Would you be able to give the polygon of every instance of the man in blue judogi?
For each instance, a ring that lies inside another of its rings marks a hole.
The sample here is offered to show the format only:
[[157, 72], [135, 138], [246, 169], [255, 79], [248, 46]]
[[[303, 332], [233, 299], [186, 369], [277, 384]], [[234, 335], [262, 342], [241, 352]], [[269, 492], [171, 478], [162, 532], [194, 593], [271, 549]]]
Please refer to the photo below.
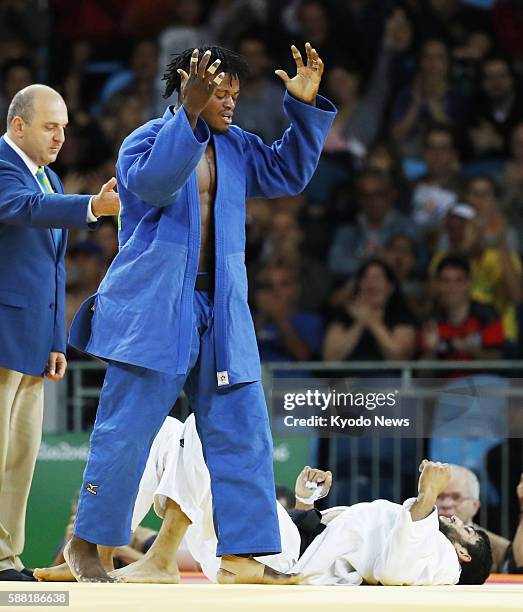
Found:
[[[312, 176], [336, 111], [331, 103], [317, 94], [324, 65], [315, 50], [307, 43], [305, 65], [298, 49], [291, 47], [298, 71], [292, 79], [282, 70], [275, 71], [287, 88], [283, 105], [291, 126], [270, 148], [257, 137], [231, 124], [245, 64], [239, 55], [218, 47], [205, 48], [201, 60], [197, 49], [177, 55], [168, 67], [166, 96], [179, 91], [179, 106], [134, 131], [122, 144], [117, 164], [117, 179], [122, 208], [119, 252], [95, 295], [82, 306], [73, 323], [70, 343], [109, 362], [91, 441], [73, 537], [63, 553], [74, 577], [80, 581], [111, 581], [98, 556], [96, 545], [113, 547], [128, 544], [135, 498], [151, 445], [168, 412], [184, 387], [190, 399], [211, 477], [214, 520], [225, 581], [283, 583], [289, 579], [251, 558], [281, 551], [275, 500], [271, 440], [254, 329], [247, 302], [247, 281], [244, 261], [245, 239], [245, 200], [249, 197], [273, 198], [301, 193]], [[180, 511], [179, 538], [183, 537], [187, 519]]]

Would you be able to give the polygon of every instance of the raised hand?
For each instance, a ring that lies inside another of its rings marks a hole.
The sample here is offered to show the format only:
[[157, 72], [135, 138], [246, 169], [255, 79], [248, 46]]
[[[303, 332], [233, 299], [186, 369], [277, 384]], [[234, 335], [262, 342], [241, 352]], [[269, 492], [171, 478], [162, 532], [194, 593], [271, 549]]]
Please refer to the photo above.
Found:
[[197, 119], [210, 100], [215, 90], [221, 83], [225, 75], [224, 71], [216, 75], [217, 70], [221, 62], [218, 58], [208, 69], [207, 66], [211, 57], [211, 51], [205, 52], [199, 64], [198, 63], [199, 53], [198, 49], [194, 49], [190, 62], [190, 70], [188, 75], [183, 69], [178, 69], [178, 73], [182, 79], [180, 91], [182, 103], [190, 119]]
[[332, 473], [329, 471], [325, 471], [305, 466], [304, 468], [297, 478], [295, 486], [295, 495], [304, 498], [308, 498], [312, 496], [314, 489], [307, 487], [307, 483], [311, 482], [323, 487], [321, 494], [320, 499], [327, 495], [332, 485]]
[[447, 486], [451, 478], [451, 472], [450, 467], [447, 463], [435, 462], [424, 459], [419, 466], [419, 470], [421, 474], [419, 479], [418, 490], [421, 495], [427, 495], [436, 498]]
[[324, 64], [315, 49], [307, 41], [305, 48], [307, 59], [306, 65], [304, 65], [301, 53], [293, 44], [291, 48], [297, 69], [297, 73], [292, 79], [283, 69], [276, 70], [275, 74], [279, 76], [283, 81], [288, 92], [297, 99], [309, 104], [314, 104], [321, 80], [324, 68]]

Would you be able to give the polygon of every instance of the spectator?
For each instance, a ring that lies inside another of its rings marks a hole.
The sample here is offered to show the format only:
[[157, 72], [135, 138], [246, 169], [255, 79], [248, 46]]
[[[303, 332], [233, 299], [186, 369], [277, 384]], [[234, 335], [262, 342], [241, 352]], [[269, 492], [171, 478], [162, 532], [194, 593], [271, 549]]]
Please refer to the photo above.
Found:
[[[318, 52], [326, 66], [333, 66], [345, 56], [340, 47], [336, 42], [340, 34], [332, 11], [328, 10], [326, 4], [321, 0], [300, 0], [296, 5], [291, 22], [293, 29], [297, 23], [297, 31], [292, 33], [292, 41], [299, 49], [308, 41]], [[354, 54], [350, 51], [357, 51], [356, 46], [349, 38], [343, 35], [349, 49], [349, 55], [354, 58]], [[287, 56], [284, 51], [285, 61], [288, 61]]]
[[260, 136], [265, 143], [270, 145], [281, 137], [289, 123], [282, 110], [283, 93], [280, 86], [276, 84], [274, 75], [271, 74], [272, 80], [269, 79], [271, 60], [268, 54], [266, 44], [262, 39], [254, 35], [242, 38], [237, 45], [237, 50], [245, 59], [249, 66], [249, 74], [242, 80], [241, 91], [234, 117], [237, 124], [244, 129]]
[[422, 330], [421, 345], [423, 356], [428, 359], [453, 360], [494, 359], [500, 357], [504, 337], [502, 319], [492, 306], [474, 301], [472, 297], [472, 286], [470, 266], [467, 260], [461, 257], [449, 255], [440, 261], [435, 271], [435, 293], [436, 309], [433, 315], [425, 323]]
[[9, 60], [3, 63], [1, 70], [1, 74], [0, 79], [1, 83], [0, 106], [0, 115], [3, 117], [7, 115], [8, 105], [11, 100], [17, 92], [36, 81], [35, 70], [33, 65], [30, 59], [22, 57]]
[[361, 264], [365, 259], [378, 253], [390, 237], [400, 233], [415, 236], [414, 227], [410, 220], [394, 209], [393, 204], [396, 199], [397, 193], [396, 187], [385, 174], [371, 170], [364, 170], [358, 179], [357, 184], [358, 213], [354, 223], [343, 225], [336, 230], [329, 254], [329, 268], [333, 274], [343, 277], [353, 276]]
[[466, 35], [463, 45], [453, 48], [452, 76], [452, 80], [456, 85], [462, 98], [467, 99], [475, 95], [479, 78], [482, 63], [485, 58], [494, 51], [495, 42], [491, 36], [486, 32], [481, 30], [472, 30]]
[[293, 270], [299, 285], [299, 308], [304, 311], [317, 312], [326, 304], [331, 287], [331, 278], [324, 266], [305, 252], [303, 248], [304, 234], [295, 214], [288, 210], [283, 209], [275, 213], [272, 217], [268, 236], [263, 249], [260, 260], [262, 265], [269, 262], [277, 262], [281, 265]]
[[452, 91], [449, 79], [450, 61], [448, 48], [443, 41], [436, 39], [429, 39], [424, 42], [420, 52], [418, 69], [410, 86], [402, 90], [395, 99], [391, 115], [391, 134], [403, 156], [419, 160], [422, 156], [423, 144], [423, 136], [428, 126], [433, 123], [454, 124], [458, 122], [461, 112], [461, 102], [458, 96]]
[[419, 256], [420, 250], [415, 240], [409, 235], [398, 234], [391, 237], [386, 244], [382, 256], [384, 261], [394, 272], [397, 278], [401, 290], [409, 307], [414, 314], [419, 318], [427, 309], [428, 296], [426, 287], [426, 283], [421, 277], [419, 273]]
[[435, 36], [444, 40], [452, 47], [463, 45], [471, 31], [480, 31], [490, 34], [492, 30], [489, 13], [484, 10], [469, 6], [461, 0], [429, 0], [425, 2], [416, 3], [419, 8], [415, 22], [416, 30], [421, 39]]
[[141, 40], [135, 44], [131, 56], [128, 69], [117, 72], [105, 84], [99, 97], [99, 104], [103, 113], [104, 108], [111, 105], [111, 99], [118, 94], [131, 94], [140, 98], [144, 109], [144, 120], [155, 117], [155, 107], [157, 93], [156, 80], [158, 69], [159, 46], [156, 40]]
[[[481, 527], [473, 520], [480, 508], [480, 486], [476, 475], [470, 470], [463, 466], [451, 465], [451, 479], [444, 490], [437, 496], [436, 503], [439, 515], [449, 518], [456, 516], [466, 524], [470, 524], [476, 529], [482, 529], [488, 535], [491, 546], [493, 559], [492, 572], [523, 573], [523, 514], [519, 522], [516, 533], [512, 543], [507, 539], [497, 534], [491, 532]], [[523, 474], [516, 491], [520, 506], [523, 509]]]
[[517, 253], [509, 248], [506, 242], [504, 232], [499, 232], [495, 238], [496, 242], [488, 244], [481, 221], [472, 208], [472, 215], [469, 207], [460, 204], [452, 208], [447, 221], [447, 228], [452, 227], [453, 235], [448, 234], [441, 243], [443, 247], [434, 254], [429, 267], [431, 276], [434, 277], [439, 264], [447, 254], [458, 254], [469, 259], [471, 274], [471, 291], [474, 300], [494, 306], [502, 317], [505, 340], [509, 343], [517, 342], [518, 335], [518, 326], [516, 316], [516, 307], [523, 301], [523, 267]]
[[116, 224], [113, 219], [102, 219], [99, 224], [97, 232], [92, 235], [91, 239], [101, 250], [101, 252], [106, 268], [108, 267], [118, 252], [119, 245], [118, 240], [118, 230]]
[[448, 126], [440, 124], [430, 126], [425, 134], [423, 155], [426, 165], [426, 174], [420, 178], [414, 190], [412, 199], [413, 219], [417, 226], [424, 234], [429, 235], [438, 227], [453, 203], [457, 200], [461, 187], [461, 179], [459, 171], [459, 158], [453, 130]]
[[481, 88], [478, 96], [474, 97], [466, 114], [465, 132], [466, 152], [466, 160], [490, 162], [487, 169], [495, 169], [500, 165], [500, 160], [510, 152], [510, 135], [515, 125], [523, 119], [523, 108], [521, 96], [517, 90], [515, 77], [509, 60], [501, 56], [492, 56], [485, 59], [481, 68]]
[[73, 318], [82, 303], [90, 296], [97, 292], [99, 285], [104, 273], [104, 268], [103, 251], [95, 242], [89, 241], [81, 241], [71, 246], [68, 251], [67, 268], [67, 274], [68, 278], [66, 296], [66, 308], [67, 330]]
[[299, 298], [299, 284], [294, 271], [280, 264], [273, 264], [260, 271], [258, 275], [255, 290], [255, 305], [253, 317], [255, 325], [261, 361], [306, 361], [316, 358], [320, 353], [323, 334], [323, 323], [321, 318], [315, 314], [300, 311], [298, 306]]
[[511, 151], [512, 155], [510, 159], [506, 161], [499, 181], [502, 188], [501, 205], [503, 213], [506, 217], [508, 223], [518, 236], [523, 235], [523, 123], [519, 123], [513, 130], [511, 140]]
[[514, 227], [509, 226], [505, 217], [501, 212], [498, 203], [498, 188], [495, 181], [489, 176], [484, 175], [471, 178], [467, 183], [464, 195], [464, 200], [475, 208], [477, 219], [481, 226], [481, 230], [484, 237], [485, 244], [494, 246], [500, 243], [505, 243], [509, 249], [518, 252], [519, 250], [519, 237]]
[[401, 212], [405, 214], [410, 214], [411, 210], [411, 204], [412, 188], [403, 171], [402, 160], [398, 153], [396, 148], [392, 142], [380, 140], [371, 145], [368, 150], [364, 168], [376, 171], [387, 175], [390, 181], [397, 187], [398, 195], [394, 206]]
[[327, 361], [360, 360], [399, 360], [412, 358], [415, 350], [416, 332], [416, 322], [404, 300], [397, 280], [391, 269], [379, 259], [371, 259], [360, 268], [357, 274], [353, 295], [334, 315], [327, 329], [323, 349], [323, 359]]
[[349, 152], [358, 158], [364, 157], [369, 146], [376, 138], [380, 129], [386, 103], [389, 97], [390, 81], [390, 67], [394, 54], [403, 51], [409, 46], [411, 38], [410, 24], [402, 11], [397, 10], [388, 19], [380, 50], [370, 79], [362, 96], [361, 74], [359, 70], [342, 66], [333, 66], [327, 76], [327, 88], [329, 97], [334, 101], [339, 110], [324, 147], [325, 153]]

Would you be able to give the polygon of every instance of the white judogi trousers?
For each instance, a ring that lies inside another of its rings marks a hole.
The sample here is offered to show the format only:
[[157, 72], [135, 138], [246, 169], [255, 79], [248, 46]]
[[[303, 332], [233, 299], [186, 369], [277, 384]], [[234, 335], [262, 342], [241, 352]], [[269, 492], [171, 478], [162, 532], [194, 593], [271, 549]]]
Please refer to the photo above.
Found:
[[[282, 506], [278, 503], [278, 517], [283, 551], [276, 555], [259, 557], [260, 561], [278, 571], [309, 574], [308, 583], [318, 585], [358, 585], [363, 583], [393, 585], [428, 585], [457, 584], [461, 571], [456, 551], [448, 539], [440, 532], [436, 510], [422, 521], [413, 521], [409, 510], [416, 499], [410, 498], [401, 505], [382, 500], [326, 510], [323, 514], [336, 517], [329, 521], [325, 530], [315, 538], [299, 560], [300, 538], [298, 530]], [[193, 414], [183, 423], [168, 416], [155, 440], [141, 481], [132, 521], [134, 531], [154, 503], [156, 514], [164, 516], [167, 497], [174, 500], [192, 522], [187, 531], [185, 542], [191, 554], [201, 564], [204, 574], [214, 582], [221, 562], [216, 556], [217, 541], [212, 520], [212, 503], [209, 473], [205, 464], [200, 441], [197, 434]]]
[[[185, 544], [191, 554], [200, 564], [204, 573], [210, 580], [215, 581], [221, 559], [216, 557], [217, 538], [214, 530], [209, 472], [204, 461], [201, 443], [196, 430], [194, 415], [191, 414], [184, 423], [171, 417], [167, 417], [155, 439], [141, 480], [132, 520], [132, 531], [136, 528], [147, 514], [153, 503], [157, 515], [163, 518], [166, 505], [166, 498], [170, 498], [177, 503], [192, 522], [187, 531], [185, 538]], [[278, 504], [278, 516], [282, 548], [282, 552], [276, 555], [259, 557], [260, 561], [278, 571], [289, 572], [298, 559], [300, 546], [300, 537], [296, 527], [285, 510]], [[256, 530], [257, 526], [252, 524], [252, 529]], [[183, 439], [183, 448], [179, 441]]]

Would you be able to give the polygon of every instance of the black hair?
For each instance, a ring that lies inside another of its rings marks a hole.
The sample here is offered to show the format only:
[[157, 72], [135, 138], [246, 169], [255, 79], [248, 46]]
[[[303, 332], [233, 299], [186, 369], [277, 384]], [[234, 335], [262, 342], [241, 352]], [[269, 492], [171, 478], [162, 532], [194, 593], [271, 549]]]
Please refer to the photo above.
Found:
[[489, 575], [492, 564], [492, 552], [489, 538], [485, 532], [481, 530], [475, 530], [479, 537], [478, 541], [475, 544], [463, 543], [462, 544], [470, 555], [471, 559], [468, 563], [461, 563], [461, 574], [458, 584], [475, 585], [484, 583]]
[[469, 262], [466, 258], [456, 255], [448, 255], [443, 258], [439, 263], [436, 269], [436, 276], [440, 276], [443, 271], [448, 268], [456, 268], [460, 269], [465, 272], [466, 276], [469, 277], [470, 275], [470, 266]]
[[390, 188], [395, 186], [392, 175], [381, 170], [367, 167], [364, 167], [358, 174], [356, 178], [356, 184], [358, 188], [364, 179], [369, 178], [378, 179], [386, 183]]
[[[240, 80], [245, 77], [248, 72], [248, 67], [242, 56], [231, 50], [218, 46], [208, 46], [204, 45], [199, 48], [199, 62], [206, 51], [211, 51], [211, 57], [208, 64], [209, 67], [215, 60], [220, 59], [221, 63], [219, 66], [218, 73], [223, 72], [238, 78]], [[163, 97], [168, 99], [175, 91], [179, 92], [181, 84], [181, 78], [177, 71], [178, 69], [182, 69], [189, 74], [191, 56], [194, 50], [192, 47], [178, 54], [173, 54], [172, 59], [167, 66], [163, 79], [166, 83], [165, 90]]]
[[278, 500], [283, 499], [285, 503], [285, 508], [288, 512], [293, 509], [295, 504], [295, 496], [293, 492], [287, 486], [281, 485], [276, 485], [276, 497]]
[[452, 127], [447, 124], [443, 123], [434, 122], [429, 124], [425, 131], [423, 140], [423, 144], [426, 148], [428, 141], [429, 137], [431, 133], [444, 133], [448, 135], [451, 139], [453, 148], [457, 149], [457, 143], [456, 132]]
[[471, 185], [477, 181], [482, 181], [487, 182], [490, 186], [496, 198], [499, 198], [501, 194], [499, 185], [495, 179], [491, 175], [483, 174], [478, 174], [480, 175], [475, 175], [468, 178], [465, 185], [464, 196], [464, 200], [466, 192], [470, 189]]
[[34, 81], [36, 80], [36, 71], [35, 66], [31, 59], [27, 57], [19, 57], [17, 58], [12, 58], [8, 60], [3, 63], [0, 69], [0, 78], [5, 81], [9, 72], [15, 68], [24, 68], [28, 70], [31, 74], [31, 80]]
[[392, 287], [392, 292], [385, 307], [385, 312], [386, 318], [390, 317], [395, 318], [407, 312], [414, 320], [413, 314], [407, 303], [403, 294], [397, 277], [391, 267], [378, 257], [371, 257], [364, 261], [356, 273], [354, 279], [354, 292], [356, 296], [359, 292], [360, 284], [365, 274], [370, 267], [375, 266], [379, 267], [383, 272], [387, 280]]

